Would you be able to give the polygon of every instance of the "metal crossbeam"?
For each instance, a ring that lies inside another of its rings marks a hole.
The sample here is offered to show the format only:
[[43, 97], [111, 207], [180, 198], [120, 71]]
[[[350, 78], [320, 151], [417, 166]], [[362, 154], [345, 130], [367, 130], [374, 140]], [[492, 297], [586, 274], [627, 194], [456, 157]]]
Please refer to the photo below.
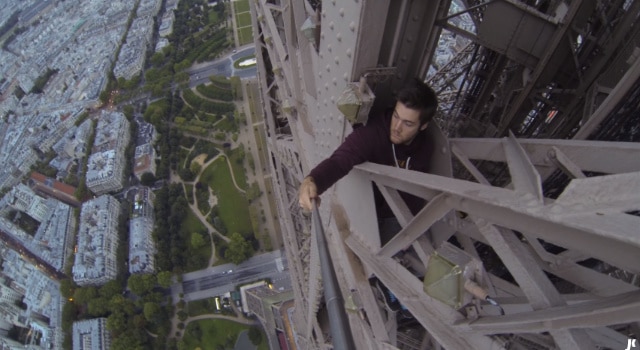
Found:
[[[473, 242], [478, 241], [491, 246], [517, 283], [513, 284], [489, 273], [486, 288], [501, 296], [509, 289], [508, 295], [521, 296], [518, 303], [505, 305], [506, 316], [479, 315], [476, 321], [462, 320], [454, 313], [440, 318], [465, 334], [526, 333], [549, 332], [558, 347], [565, 349], [591, 348], [605, 344], [618, 344], [620, 333], [612, 332], [605, 327], [615, 323], [633, 322], [639, 310], [637, 286], [580, 264], [582, 260], [597, 259], [627, 273], [640, 273], [640, 238], [637, 234], [640, 218], [627, 212], [640, 209], [640, 193], [629, 189], [640, 188], [640, 148], [638, 144], [585, 141], [547, 140], [517, 140], [512, 136], [501, 140], [475, 139], [451, 139], [452, 154], [473, 173], [478, 183], [369, 163], [356, 166], [355, 173], [374, 182], [389, 203], [403, 229], [382, 248], [364, 246], [357, 238], [362, 233], [356, 232], [347, 240], [347, 244], [372, 272], [392, 290], [403, 304], [418, 315], [417, 319], [443, 344], [450, 340], [424, 317], [443, 310], [438, 308], [432, 309], [434, 302], [413, 287], [405, 290], [401, 286], [413, 285], [415, 278], [393, 259], [395, 255], [410, 248], [415, 252], [414, 263], [428, 265], [430, 256], [453, 235], [477, 259], [484, 259], [475, 249]], [[472, 160], [498, 161], [508, 163], [514, 189], [491, 186]], [[543, 197], [540, 168], [546, 176], [559, 167], [575, 178], [555, 200]], [[586, 290], [579, 301], [571, 294], [563, 294], [546, 273], [558, 276]], [[607, 155], [627, 164], [616, 164], [606, 170], [610, 175], [585, 177], [585, 169], [600, 169], [595, 159]], [[406, 192], [424, 198], [429, 203], [414, 217], [401, 199], [400, 192]], [[553, 253], [547, 249], [548, 242], [566, 250], [562, 253]], [[465, 219], [447, 217], [452, 210], [465, 214]], [[416, 302], [416, 293], [421, 295]]]
[[459, 325], [461, 330], [470, 330], [491, 333], [535, 333], [574, 328], [585, 328], [636, 322], [640, 313], [640, 291], [632, 292], [601, 299], [596, 299], [578, 304], [533, 311], [498, 317], [488, 316], [472, 322], [465, 322]]

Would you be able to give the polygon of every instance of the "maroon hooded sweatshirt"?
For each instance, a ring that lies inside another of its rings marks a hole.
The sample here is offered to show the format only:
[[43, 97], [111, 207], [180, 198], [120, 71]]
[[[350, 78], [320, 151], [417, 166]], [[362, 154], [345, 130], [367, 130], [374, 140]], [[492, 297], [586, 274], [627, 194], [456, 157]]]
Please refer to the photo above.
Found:
[[[354, 166], [365, 162], [369, 162], [396, 167], [396, 158], [399, 167], [422, 172], [428, 172], [430, 160], [433, 149], [433, 142], [428, 139], [426, 130], [420, 131], [409, 145], [400, 144], [393, 146], [390, 137], [390, 125], [393, 109], [383, 115], [369, 121], [367, 125], [356, 128], [334, 152], [331, 156], [320, 163], [308, 174], [314, 179], [319, 196], [340, 179], [349, 173]], [[388, 218], [393, 216], [392, 212], [375, 186], [374, 185], [377, 212], [379, 218]], [[424, 199], [400, 191], [402, 197], [414, 215], [424, 206]]]

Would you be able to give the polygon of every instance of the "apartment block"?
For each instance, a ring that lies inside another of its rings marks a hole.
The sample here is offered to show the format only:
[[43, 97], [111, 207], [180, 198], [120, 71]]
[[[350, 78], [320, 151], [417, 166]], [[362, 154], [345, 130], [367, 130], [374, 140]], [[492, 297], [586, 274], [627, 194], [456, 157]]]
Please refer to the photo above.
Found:
[[114, 112], [102, 111], [98, 121], [95, 133], [96, 135], [91, 155], [89, 157], [87, 164], [86, 184], [91, 191], [98, 195], [119, 190], [123, 187], [125, 163], [126, 161], [124, 151], [130, 140], [129, 123], [124, 115], [118, 112]]
[[111, 340], [110, 332], [106, 328], [106, 318], [95, 318], [97, 319], [92, 319], [74, 322], [73, 326], [72, 337], [73, 350], [107, 350], [110, 348]]
[[117, 249], [119, 242], [117, 229], [120, 210], [120, 203], [113, 197], [106, 194], [86, 202], [82, 206], [77, 241], [77, 251], [72, 272], [74, 281], [81, 286], [94, 285], [101, 285], [115, 278], [117, 274]]

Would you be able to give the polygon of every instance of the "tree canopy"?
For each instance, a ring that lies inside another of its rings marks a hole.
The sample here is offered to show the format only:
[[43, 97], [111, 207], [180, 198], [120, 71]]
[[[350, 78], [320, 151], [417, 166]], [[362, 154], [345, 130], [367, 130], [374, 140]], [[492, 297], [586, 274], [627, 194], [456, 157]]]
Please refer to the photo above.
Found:
[[231, 235], [227, 250], [225, 252], [225, 258], [235, 264], [239, 264], [249, 258], [253, 253], [253, 249], [250, 243], [238, 232], [231, 233]]

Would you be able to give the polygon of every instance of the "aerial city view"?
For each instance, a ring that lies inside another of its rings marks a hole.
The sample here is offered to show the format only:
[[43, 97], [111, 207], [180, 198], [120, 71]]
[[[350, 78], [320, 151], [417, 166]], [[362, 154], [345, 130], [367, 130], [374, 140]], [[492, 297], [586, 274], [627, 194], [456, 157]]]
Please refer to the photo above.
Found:
[[2, 0], [0, 15], [0, 256], [0, 349], [268, 349], [268, 340], [256, 316], [248, 308], [252, 295], [273, 295], [283, 300], [291, 299], [289, 278], [271, 192], [263, 123], [257, 113], [255, 57], [248, 0], [232, 2], [192, 0], [81, 1], [75, 0]]

